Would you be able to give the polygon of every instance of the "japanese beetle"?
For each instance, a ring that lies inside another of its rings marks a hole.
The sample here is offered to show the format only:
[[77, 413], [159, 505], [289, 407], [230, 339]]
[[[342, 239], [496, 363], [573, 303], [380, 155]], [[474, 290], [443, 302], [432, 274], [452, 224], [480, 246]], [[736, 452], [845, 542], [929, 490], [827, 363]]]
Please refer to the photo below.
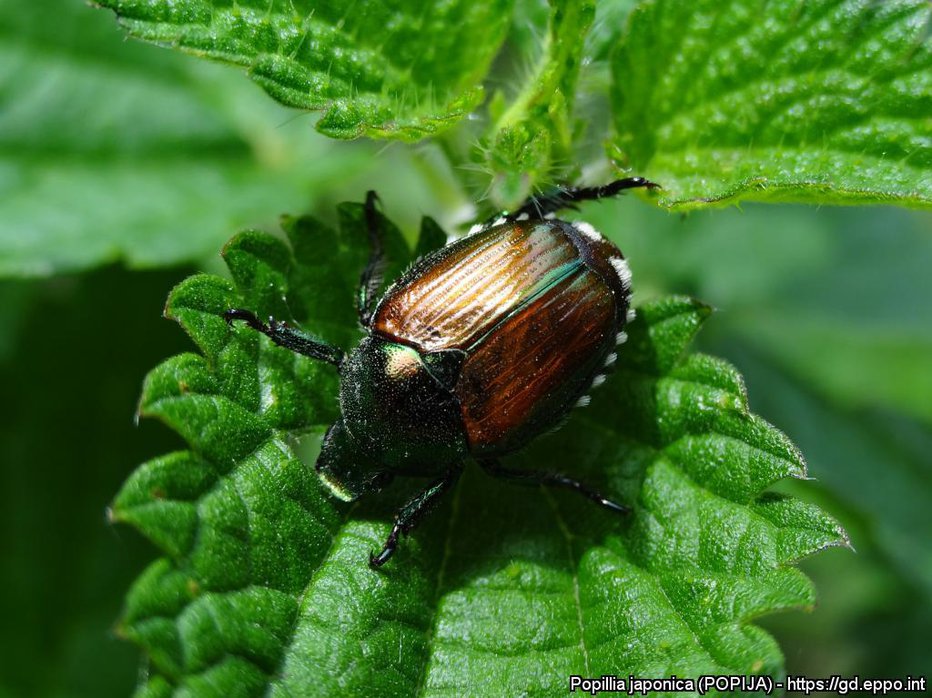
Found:
[[266, 325], [249, 310], [231, 309], [224, 314], [229, 324], [239, 319], [283, 347], [339, 367], [341, 417], [326, 432], [315, 470], [334, 496], [349, 502], [383, 487], [396, 475], [431, 477], [433, 482], [401, 508], [381, 552], [370, 555], [370, 566], [380, 567], [394, 554], [400, 533], [408, 533], [445, 491], [450, 490], [470, 457], [491, 474], [526, 483], [570, 488], [617, 512], [629, 511], [581, 483], [562, 474], [504, 468], [497, 459], [522, 447], [535, 437], [560, 425], [574, 405], [588, 403], [587, 391], [604, 380], [603, 370], [615, 361], [614, 346], [626, 338], [623, 329], [629, 318], [630, 272], [620, 251], [587, 224], [557, 220], [554, 213], [579, 202], [613, 196], [628, 188], [657, 186], [642, 178], [628, 178], [599, 187], [563, 189], [552, 195], [530, 199], [516, 211], [475, 227], [466, 236], [421, 258], [375, 302], [381, 283], [382, 241], [374, 191], [367, 194], [365, 211], [371, 246], [370, 260], [361, 275], [358, 301], [359, 321], [367, 335], [349, 354], [270, 317]]

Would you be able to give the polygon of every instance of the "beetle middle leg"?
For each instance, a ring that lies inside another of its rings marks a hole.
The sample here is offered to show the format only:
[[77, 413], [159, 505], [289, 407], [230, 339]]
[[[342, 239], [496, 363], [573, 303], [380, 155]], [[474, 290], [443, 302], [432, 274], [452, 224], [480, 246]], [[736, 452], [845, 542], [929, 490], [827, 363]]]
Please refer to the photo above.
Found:
[[531, 197], [515, 211], [510, 213], [507, 218], [514, 221], [523, 215], [533, 219], [541, 219], [564, 208], [575, 208], [576, 204], [586, 201], [595, 200], [614, 196], [627, 189], [644, 187], [650, 189], [660, 188], [657, 184], [641, 177], [633, 177], [616, 180], [605, 185], [590, 187], [571, 187], [559, 189], [551, 193], [538, 196]]
[[441, 496], [455, 484], [462, 471], [462, 466], [458, 465], [451, 468], [440, 478], [431, 483], [428, 487], [406, 503], [396, 514], [394, 524], [388, 537], [381, 551], [377, 554], [370, 554], [369, 563], [372, 568], [378, 568], [385, 564], [395, 552], [400, 534], [407, 534], [417, 525], [426, 513], [431, 510]]
[[345, 355], [341, 349], [315, 339], [281, 321], [270, 318], [268, 324], [262, 322], [253, 312], [243, 309], [229, 309], [224, 314], [225, 320], [231, 327], [234, 321], [239, 320], [244, 322], [253, 329], [262, 333], [269, 337], [274, 343], [297, 353], [338, 366], [342, 363]]
[[565, 488], [578, 492], [592, 501], [613, 511], [626, 514], [631, 512], [631, 508], [609, 499], [597, 491], [572, 478], [562, 474], [544, 471], [505, 468], [495, 459], [485, 459], [479, 461], [480, 466], [491, 475], [514, 481], [519, 484], [530, 485], [542, 485]]

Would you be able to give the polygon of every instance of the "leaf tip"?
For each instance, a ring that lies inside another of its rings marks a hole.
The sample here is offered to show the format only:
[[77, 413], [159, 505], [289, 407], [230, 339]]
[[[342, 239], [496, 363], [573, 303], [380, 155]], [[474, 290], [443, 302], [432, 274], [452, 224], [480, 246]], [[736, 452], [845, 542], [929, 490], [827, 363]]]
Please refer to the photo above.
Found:
[[836, 521], [834, 524], [835, 533], [837, 537], [835, 541], [831, 542], [825, 546], [825, 549], [833, 547], [843, 548], [851, 552], [856, 554], [857, 552], [846, 529], [841, 524]]

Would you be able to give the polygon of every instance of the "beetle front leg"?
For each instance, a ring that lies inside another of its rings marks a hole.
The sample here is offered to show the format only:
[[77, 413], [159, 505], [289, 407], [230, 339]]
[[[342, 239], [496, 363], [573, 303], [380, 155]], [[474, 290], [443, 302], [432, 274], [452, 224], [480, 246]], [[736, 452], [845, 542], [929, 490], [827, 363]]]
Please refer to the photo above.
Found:
[[606, 185], [591, 187], [572, 187], [560, 189], [552, 193], [529, 198], [522, 206], [507, 216], [511, 221], [523, 216], [534, 219], [541, 219], [562, 209], [572, 207], [581, 202], [606, 198], [614, 196], [627, 189], [644, 187], [650, 189], [660, 188], [657, 184], [641, 177], [633, 177], [616, 180]]
[[230, 309], [223, 314], [228, 325], [232, 326], [234, 321], [239, 320], [244, 322], [251, 328], [264, 334], [278, 345], [305, 356], [339, 366], [344, 358], [344, 352], [338, 348], [314, 339], [298, 330], [270, 317], [268, 324], [262, 322], [253, 312], [242, 309]]
[[388, 537], [380, 553], [376, 554], [370, 554], [369, 563], [371, 568], [378, 568], [385, 564], [395, 552], [399, 536], [410, 532], [436, 503], [442, 495], [454, 485], [462, 472], [462, 465], [457, 465], [446, 472], [444, 476], [433, 482], [423, 491], [407, 502], [396, 514], [394, 524]]
[[541, 471], [505, 468], [495, 459], [480, 460], [479, 465], [491, 475], [514, 481], [519, 484], [532, 485], [536, 484], [570, 489], [579, 493], [591, 500], [613, 511], [625, 514], [630, 513], [631, 509], [627, 506], [609, 499], [597, 491], [590, 488], [582, 483], [563, 474]]

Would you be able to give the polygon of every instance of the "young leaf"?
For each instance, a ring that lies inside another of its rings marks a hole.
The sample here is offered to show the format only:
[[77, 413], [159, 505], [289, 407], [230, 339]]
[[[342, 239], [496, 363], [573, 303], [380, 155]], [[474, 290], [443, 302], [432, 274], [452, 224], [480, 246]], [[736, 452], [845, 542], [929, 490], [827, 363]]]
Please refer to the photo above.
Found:
[[511, 0], [457, 0], [441, 4], [405, 1], [366, 0], [350, 4], [283, 0], [246, 0], [233, 3], [209, 0], [100, 0], [99, 5], [113, 9], [128, 32], [139, 38], [180, 48], [184, 51], [246, 67], [251, 77], [273, 97], [287, 106], [325, 111], [316, 128], [334, 138], [372, 137], [417, 140], [454, 124], [482, 99], [481, 81], [504, 36], [510, 18]]
[[663, 185], [662, 204], [694, 208], [712, 202], [748, 200], [835, 203], [895, 203], [917, 207], [932, 206], [932, 44], [929, 40], [932, 8], [925, 0], [866, 2], [859, 0], [782, 0], [764, 3], [750, 0], [707, 0], [685, 3], [647, 1], [631, 14], [628, 30], [612, 61], [616, 138], [610, 151], [634, 170]]
[[571, 159], [574, 131], [572, 118], [576, 84], [581, 64], [585, 39], [595, 15], [594, 0], [551, 0], [550, 25], [542, 56], [534, 76], [528, 80], [524, 89], [496, 120], [488, 147], [487, 165], [493, 176], [493, 187], [490, 194], [495, 203], [507, 209], [526, 199], [532, 192], [555, 177], [558, 167], [565, 168], [561, 180], [577, 176], [576, 165], [567, 165]]
[[[783, 663], [778, 646], [750, 621], [767, 612], [813, 605], [813, 586], [791, 563], [826, 546], [847, 543], [844, 532], [818, 508], [764, 491], [779, 478], [805, 476], [805, 464], [787, 437], [749, 412], [743, 382], [732, 366], [711, 357], [685, 352], [710, 309], [690, 299], [670, 298], [642, 306], [617, 359], [618, 372], [563, 429], [509, 460], [513, 464], [576, 473], [634, 508], [628, 519], [602, 509], [572, 493], [519, 489], [469, 468], [456, 489], [378, 572], [366, 563], [390, 530], [392, 512], [418, 482], [401, 483], [349, 506], [328, 497], [309, 464], [295, 457], [290, 436], [323, 428], [336, 417], [336, 371], [273, 345], [246, 326], [228, 327], [221, 314], [237, 306], [301, 322], [304, 328], [348, 348], [353, 340], [353, 258], [366, 236], [361, 205], [343, 205], [339, 233], [307, 218], [286, 222], [292, 246], [251, 231], [235, 238], [224, 251], [234, 282], [200, 274], [172, 291], [166, 313], [180, 322], [202, 352], [171, 358], [148, 375], [139, 412], [160, 418], [184, 437], [191, 449], [155, 459], [136, 470], [113, 503], [113, 518], [133, 524], [165, 555], [143, 574], [128, 595], [121, 632], [144, 648], [150, 668], [142, 694], [160, 695], [174, 689], [206, 695], [331, 695], [337, 692], [382, 695], [563, 693], [570, 674], [698, 675], [704, 673], [779, 673]], [[384, 220], [391, 260], [389, 279], [407, 260], [399, 232]], [[440, 242], [435, 226], [426, 224], [424, 237]]]

